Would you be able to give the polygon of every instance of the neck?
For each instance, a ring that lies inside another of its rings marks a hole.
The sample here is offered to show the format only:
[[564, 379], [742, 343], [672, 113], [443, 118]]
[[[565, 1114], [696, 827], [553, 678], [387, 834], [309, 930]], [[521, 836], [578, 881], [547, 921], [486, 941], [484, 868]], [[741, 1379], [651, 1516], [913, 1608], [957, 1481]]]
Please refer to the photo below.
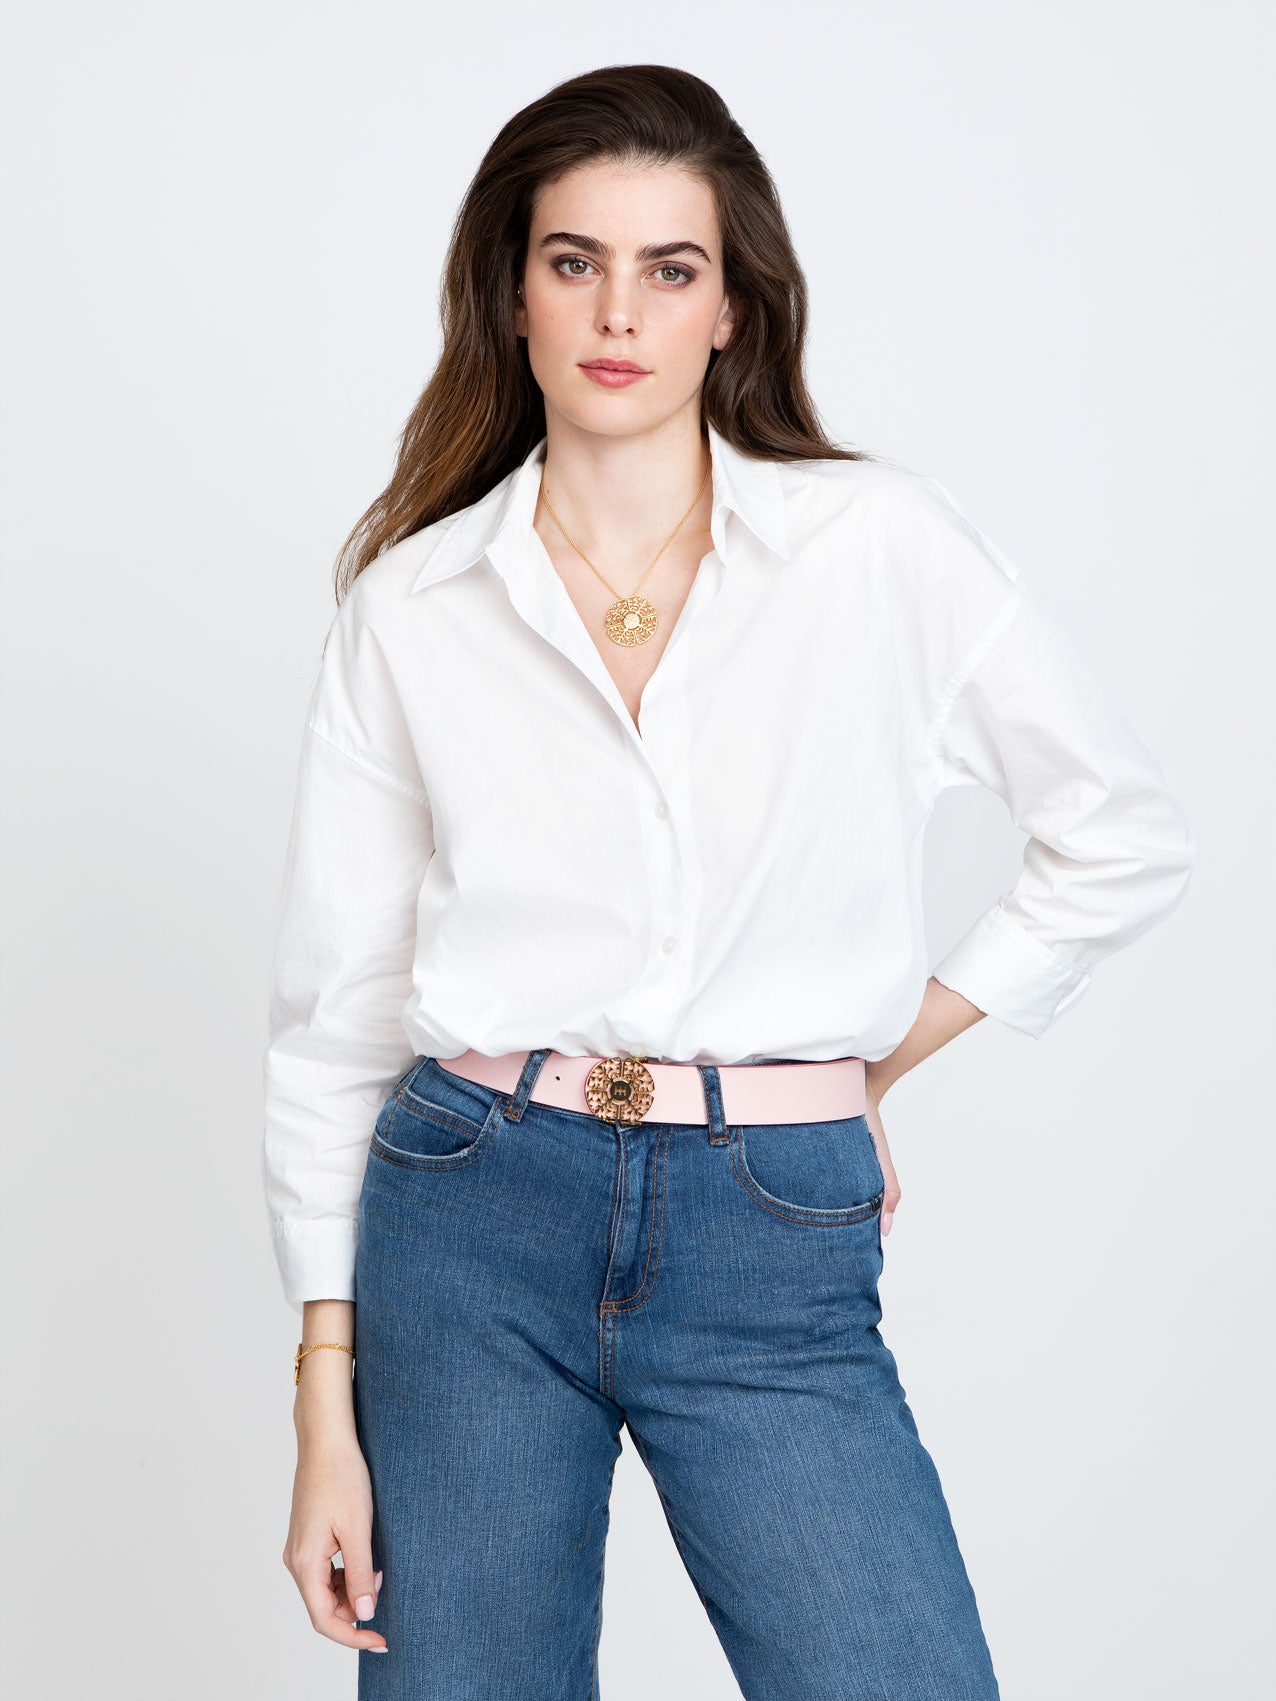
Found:
[[709, 464], [708, 440], [702, 436], [697, 408], [642, 434], [611, 436], [582, 430], [568, 420], [549, 418], [541, 491], [534, 522], [545, 541], [563, 537], [545, 502], [546, 494], [562, 526], [584, 553], [599, 564], [619, 571], [646, 566], [676, 528], [679, 539], [708, 524], [712, 500], [711, 481], [704, 481]]

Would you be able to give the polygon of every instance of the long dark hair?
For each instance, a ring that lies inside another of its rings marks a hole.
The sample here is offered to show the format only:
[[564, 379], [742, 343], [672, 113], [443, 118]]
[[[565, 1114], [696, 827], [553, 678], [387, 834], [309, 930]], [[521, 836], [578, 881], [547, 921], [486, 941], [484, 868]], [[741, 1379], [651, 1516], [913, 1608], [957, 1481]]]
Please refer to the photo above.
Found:
[[339, 603], [358, 573], [390, 545], [477, 500], [527, 456], [546, 429], [543, 398], [514, 322], [515, 286], [522, 276], [535, 197], [541, 186], [582, 165], [602, 160], [632, 165], [676, 165], [697, 174], [714, 193], [727, 292], [733, 304], [734, 328], [727, 348], [711, 351], [702, 394], [702, 416], [741, 452], [768, 459], [874, 459], [867, 451], [836, 446], [826, 438], [805, 383], [803, 357], [808, 312], [807, 290], [772, 178], [757, 151], [714, 88], [691, 73], [661, 64], [602, 67], [562, 82], [509, 119], [490, 145], [460, 205], [447, 254], [440, 297], [442, 349], [438, 364], [403, 428], [393, 475], [346, 540], [338, 560], [335, 589]]

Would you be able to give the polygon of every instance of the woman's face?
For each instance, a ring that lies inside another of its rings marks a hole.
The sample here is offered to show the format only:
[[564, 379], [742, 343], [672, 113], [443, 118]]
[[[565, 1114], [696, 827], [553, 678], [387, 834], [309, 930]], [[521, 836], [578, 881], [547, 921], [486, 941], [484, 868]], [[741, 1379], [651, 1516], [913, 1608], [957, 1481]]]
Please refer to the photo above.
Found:
[[[643, 432], [668, 419], [698, 398], [712, 349], [726, 347], [733, 321], [725, 293], [715, 205], [706, 183], [675, 166], [626, 167], [602, 162], [577, 169], [540, 190], [533, 215], [515, 320], [519, 334], [527, 337], [531, 370], [544, 395], [547, 421], [559, 416], [585, 431], [617, 436]], [[620, 384], [589, 374], [589, 363], [608, 360], [633, 362], [646, 374]]]

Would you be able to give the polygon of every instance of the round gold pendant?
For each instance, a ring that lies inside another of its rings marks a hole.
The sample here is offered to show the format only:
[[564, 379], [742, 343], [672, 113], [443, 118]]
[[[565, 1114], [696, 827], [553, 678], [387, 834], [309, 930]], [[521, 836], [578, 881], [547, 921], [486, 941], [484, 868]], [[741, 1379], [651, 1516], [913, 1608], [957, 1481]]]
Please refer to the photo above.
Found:
[[658, 617], [654, 606], [642, 596], [634, 595], [614, 602], [604, 616], [605, 629], [611, 639], [621, 645], [633, 646], [647, 641], [657, 627]]
[[640, 1122], [654, 1100], [654, 1081], [649, 1070], [639, 1060], [623, 1058], [607, 1058], [596, 1063], [586, 1078], [584, 1089], [589, 1109], [605, 1121]]

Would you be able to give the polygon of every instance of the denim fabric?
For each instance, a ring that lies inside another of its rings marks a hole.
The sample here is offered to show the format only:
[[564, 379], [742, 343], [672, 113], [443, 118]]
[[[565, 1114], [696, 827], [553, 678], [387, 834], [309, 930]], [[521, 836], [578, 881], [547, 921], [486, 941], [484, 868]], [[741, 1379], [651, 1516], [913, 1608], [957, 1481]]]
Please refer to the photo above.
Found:
[[944, 1495], [878, 1326], [883, 1176], [866, 1118], [742, 1127], [725, 1123], [717, 1067], [701, 1066], [710, 1124], [617, 1123], [529, 1101], [534, 1079], [556, 1054], [533, 1050], [512, 1095], [462, 1079], [423, 1056], [393, 1088], [376, 1122], [360, 1198], [354, 1382], [356, 1423], [373, 1484], [372, 1559], [385, 1573], [375, 1619], [390, 1652], [358, 1654], [360, 1701], [596, 1701], [609, 1495], [623, 1424], [655, 1482], [678, 1550], [748, 1701], [997, 1701], [999, 1689]]

